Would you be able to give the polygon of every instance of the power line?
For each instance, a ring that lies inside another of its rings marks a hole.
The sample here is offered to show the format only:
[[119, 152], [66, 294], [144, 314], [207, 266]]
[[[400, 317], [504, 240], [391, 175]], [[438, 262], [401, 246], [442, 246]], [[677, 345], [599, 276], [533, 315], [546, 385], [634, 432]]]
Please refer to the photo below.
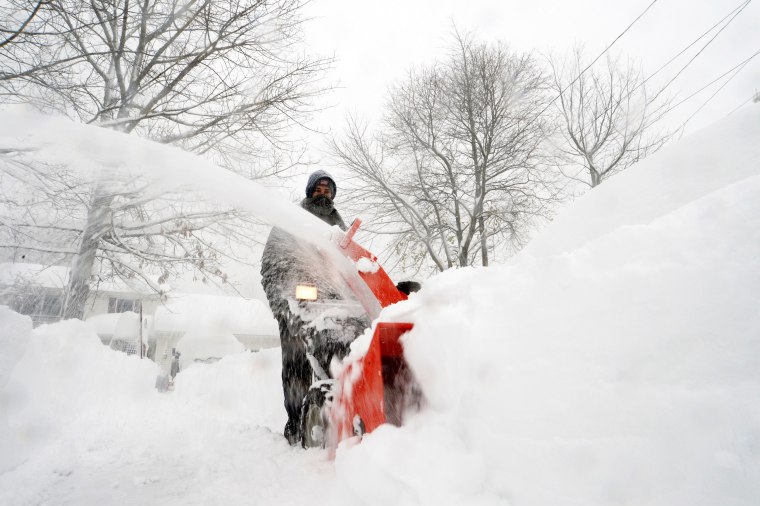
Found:
[[732, 72], [738, 69], [741, 70], [747, 63], [760, 54], [760, 49], [752, 55], [722, 74], [674, 105], [669, 108], [653, 121], [657, 121], [663, 117], [663, 116], [682, 104], [701, 92], [713, 84], [717, 82]]
[[[729, 25], [753, 0], [746, 0], [741, 3], [702, 34], [648, 77], [631, 92], [632, 93], [669, 65], [722, 23], [728, 19], [718, 32], [710, 38], [707, 42], [655, 96], [653, 100], [663, 92]], [[692, 118], [756, 56], [760, 54], [759, 50], [748, 58], [698, 90], [685, 99], [668, 109], [660, 115], [652, 123], [656, 122], [673, 109], [694, 96], [732, 72], [734, 73], [718, 90], [689, 117], [679, 129], [684, 128], [686, 124]], [[540, 116], [577, 81], [581, 78], [583, 74], [625, 34], [656, 2], [655, 0], [590, 64], [580, 72], [578, 76], [569, 84], [540, 112], [536, 118]], [[568, 179], [562, 187], [552, 193], [552, 198], [564, 190], [570, 182], [579, 180], [576, 178], [586, 169], [582, 167], [573, 177]]]
[[732, 22], [749, 4], [753, 0], [746, 0], [743, 5], [740, 6], [731, 17], [720, 29], [716, 34], [712, 36], [698, 52], [669, 80], [655, 95], [652, 99], [653, 101], [680, 76], [691, 64]]
[[582, 70], [576, 78], [561, 90], [559, 94], [542, 109], [534, 119], [534, 121], [553, 105], [571, 86], [581, 78], [583, 74], [597, 62], [604, 54], [608, 52], [617, 41], [631, 29], [636, 22], [648, 12], [648, 10], [659, 0], [653, 0], [619, 35], [587, 66]]
[[733, 109], [726, 115], [729, 116], [741, 108], [754, 99], [755, 99], [756, 95], [751, 95], [748, 99], [741, 103], [740, 105]]
[[[723, 25], [678, 72], [655, 96], [652, 100], [656, 99], [703, 51], [712, 43], [753, 0], [747, 0], [742, 2], [667, 62], [650, 75], [630, 93], [632, 93], [683, 54], [717, 27], [726, 21]], [[757, 52], [698, 90], [685, 99], [679, 102], [662, 113], [652, 123], [656, 122], [673, 109], [683, 103], [732, 72], [735, 72], [726, 82], [681, 125], [680, 130], [724, 87], [756, 56], [760, 53], [760, 49]], [[654, 4], [655, 0], [590, 64], [582, 70], [576, 78], [564, 88], [560, 92], [538, 115], [542, 114], [570, 87], [581, 78], [583, 74], [611, 48], [614, 43], [632, 27]], [[557, 196], [572, 180], [576, 179], [585, 168], [581, 168], [575, 176], [571, 178], [558, 190], [551, 196]]]
[[[743, 1], [738, 6], [704, 32], [687, 46], [677, 54], [651, 74], [631, 92], [635, 91], [640, 87], [644, 85], [652, 78], [691, 48], [693, 46], [711, 32], [718, 26], [735, 13], [738, 14], [737, 10], [745, 8], [752, 0]], [[734, 19], [732, 17], [729, 23]]]
[[684, 129], [687, 123], [703, 108], [729, 83], [745, 68], [754, 57], [760, 54], [760, 49], [758, 51], [738, 66], [732, 76], [728, 79], [693, 113], [689, 116], [679, 128], [679, 130]]

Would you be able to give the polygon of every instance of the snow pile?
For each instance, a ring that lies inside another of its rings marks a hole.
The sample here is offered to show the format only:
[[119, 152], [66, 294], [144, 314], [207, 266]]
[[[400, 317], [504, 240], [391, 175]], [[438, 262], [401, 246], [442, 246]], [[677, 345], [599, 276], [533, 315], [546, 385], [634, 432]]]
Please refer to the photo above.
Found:
[[[11, 310], [6, 306], [0, 306], [0, 328], [2, 331], [2, 339], [0, 346], [0, 390], [4, 387], [11, 376], [12, 369], [23, 354], [27, 344], [28, 337], [32, 329], [32, 320], [27, 316], [19, 315]], [[1, 409], [0, 412], [7, 412], [6, 409]]]
[[86, 319], [86, 322], [93, 327], [98, 335], [103, 335], [111, 337], [113, 336], [120, 322], [123, 313], [105, 313], [92, 316]]
[[758, 124], [758, 106], [741, 112], [715, 126], [688, 137], [637, 164], [633, 169], [617, 175], [595, 190], [588, 193], [554, 219], [548, 228], [526, 247], [526, 251], [536, 255], [571, 252], [588, 241], [609, 233], [620, 227], [648, 223], [722, 188], [742, 181], [758, 174], [758, 139], [760, 135]]
[[[14, 453], [9, 452], [0, 459], [0, 470], [8, 469], [27, 459], [33, 459], [39, 449], [59, 439], [96, 438], [129, 420], [141, 418], [140, 410], [123, 411], [123, 406], [138, 406], [146, 400], [157, 396], [154, 385], [157, 368], [154, 363], [127, 356], [104, 347], [90, 325], [75, 319], [54, 325], [45, 325], [33, 331], [27, 318], [18, 316], [3, 308], [0, 318], [0, 326], [4, 332], [11, 329], [10, 339], [3, 339], [0, 355], [5, 363], [14, 353], [19, 356], [10, 364], [4, 364], [3, 371], [10, 374], [2, 394], [1, 426], [7, 427], [0, 435], [0, 447], [9, 446], [15, 449]], [[15, 344], [20, 341], [24, 343], [21, 354]]]
[[282, 386], [280, 377], [281, 363], [279, 348], [252, 353], [246, 352], [224, 357], [212, 366], [199, 365], [182, 371], [177, 375], [173, 395], [183, 402], [204, 404], [205, 409], [233, 414], [248, 421], [253, 425], [259, 425], [278, 432], [284, 427], [285, 421], [283, 406]]
[[3, 437], [3, 433], [8, 435], [11, 431], [8, 425], [7, 414], [10, 408], [8, 391], [4, 388], [12, 376], [13, 369], [22, 356], [26, 348], [29, 334], [32, 328], [32, 322], [29, 317], [18, 315], [5, 306], [0, 306], [0, 330], [2, 334], [0, 341], [0, 456], [5, 455], [8, 459], [0, 459], [0, 475], [9, 468], [16, 460], [10, 456], [16, 456], [20, 450], [20, 444], [15, 438]]
[[139, 339], [140, 331], [140, 315], [131, 311], [120, 313], [120, 316], [117, 320], [113, 330], [114, 339], [121, 339], [133, 341]]
[[383, 425], [358, 445], [342, 444], [333, 463], [324, 451], [289, 448], [281, 434], [285, 419], [279, 375], [280, 350], [236, 354], [179, 372], [174, 391], [159, 396], [154, 387], [156, 365], [104, 348], [86, 324], [67, 322], [30, 331], [17, 316], [0, 312], [2, 332], [29, 342], [21, 359], [18, 344], [0, 343], [2, 364], [16, 364], [1, 395], [7, 426], [0, 434], [3, 449], [15, 443], [19, 450], [0, 454], [0, 504], [63, 504], [352, 504], [615, 505], [757, 505], [760, 499], [760, 204], [760, 108], [754, 107], [659, 153], [583, 197], [525, 252], [505, 266], [449, 271], [428, 282], [406, 302], [385, 310], [383, 318], [416, 323], [405, 339], [407, 358], [421, 383], [429, 404], [400, 428]]
[[211, 335], [217, 334], [221, 335], [234, 333], [268, 335], [278, 335], [277, 323], [268, 308], [259, 300], [210, 295], [190, 294], [184, 294], [174, 297], [164, 305], [157, 308], [155, 316], [153, 330], [162, 332], [183, 331], [190, 329]]
[[[154, 387], [158, 369], [155, 363], [103, 347], [89, 323], [69, 321], [32, 330], [30, 320], [0, 307], [0, 326], [3, 330], [0, 353], [9, 378], [0, 398], [0, 504], [12, 506], [39, 504], [232, 504], [245, 502], [257, 494], [282, 500], [284, 504], [304, 504], [323, 479], [332, 479], [331, 464], [319, 453], [306, 454], [287, 445], [281, 435], [285, 420], [280, 379], [280, 349], [240, 353], [210, 365], [201, 364], [178, 373], [174, 392], [160, 395]], [[290, 479], [298, 480], [302, 487], [288, 488]]]
[[190, 330], [182, 336], [176, 345], [177, 351], [181, 353], [180, 364], [182, 368], [188, 367], [196, 362], [207, 362], [214, 361], [226, 356], [238, 354], [245, 350], [244, 345], [239, 341], [229, 332], [221, 332], [210, 334], [202, 331]]
[[[339, 480], [350, 488], [345, 500], [368, 504], [659, 504], [757, 504], [760, 499], [760, 270], [760, 118], [757, 110], [681, 143], [589, 194], [539, 240], [541, 255], [522, 254], [507, 266], [449, 271], [428, 282], [417, 296], [386, 311], [386, 317], [416, 323], [406, 340], [406, 354], [429, 400], [429, 408], [401, 429], [386, 427], [366, 437], [361, 445], [339, 451], [336, 464]], [[645, 210], [627, 203], [646, 201]]]
[[92, 328], [86, 323], [76, 320], [69, 320], [58, 324], [42, 326], [27, 335], [27, 347], [21, 360], [17, 363], [7, 387], [10, 393], [8, 415], [14, 425], [48, 429], [60, 426], [62, 422], [78, 418], [89, 412], [95, 417], [97, 412], [125, 403], [139, 403], [143, 398], [155, 396], [155, 377], [158, 371], [155, 363], [112, 351], [104, 347]]
[[[481, 499], [507, 498], [517, 504], [724, 504], [733, 496], [738, 504], [754, 504], [760, 496], [760, 324], [760, 259], [760, 177], [731, 187], [646, 226], [621, 229], [573, 253], [539, 260], [526, 256], [497, 272], [461, 271], [442, 276], [428, 284], [416, 302], [415, 328], [407, 340], [408, 357], [428, 397], [431, 408], [403, 430], [371, 435], [360, 447], [338, 456], [346, 483], [354, 481], [361, 462], [369, 461], [380, 467], [378, 483], [398, 482], [401, 468], [407, 486], [395, 489], [390, 502], [399, 503], [432, 473], [438, 479], [424, 489], [436, 499], [453, 498], [449, 504], [463, 503], [461, 483], [447, 476], [476, 470], [475, 479], [467, 481]], [[357, 497], [373, 504], [374, 487], [357, 486]]]

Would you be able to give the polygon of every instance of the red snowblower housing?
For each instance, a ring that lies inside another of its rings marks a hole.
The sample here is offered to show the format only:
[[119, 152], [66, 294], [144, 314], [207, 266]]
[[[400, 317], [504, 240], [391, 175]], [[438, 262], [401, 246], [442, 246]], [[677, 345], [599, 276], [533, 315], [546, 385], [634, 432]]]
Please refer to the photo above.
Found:
[[[400, 337], [413, 328], [412, 323], [378, 322], [366, 355], [357, 361], [349, 364], [342, 372], [338, 379], [339, 389], [330, 414], [330, 424], [337, 432], [332, 439], [335, 446], [342, 440], [355, 436], [361, 436], [372, 431], [383, 423], [401, 424], [404, 410], [420, 402], [421, 397], [418, 387], [404, 358]], [[384, 269], [377, 264], [377, 257], [352, 240], [361, 223], [357, 218], [338, 245], [347, 256], [356, 263], [366, 258], [372, 263], [373, 269], [359, 269], [359, 274], [383, 308], [407, 298], [406, 294], [399, 291]]]

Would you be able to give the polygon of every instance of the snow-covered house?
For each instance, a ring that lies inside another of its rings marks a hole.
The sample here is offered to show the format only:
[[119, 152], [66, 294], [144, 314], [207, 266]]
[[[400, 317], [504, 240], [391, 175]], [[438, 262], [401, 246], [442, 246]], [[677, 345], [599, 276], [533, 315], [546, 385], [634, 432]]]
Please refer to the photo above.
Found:
[[[85, 307], [84, 319], [92, 325], [103, 343], [128, 354], [138, 353], [141, 348], [148, 357], [160, 363], [170, 360], [174, 351], [181, 352], [184, 365], [196, 361], [213, 361], [225, 355], [247, 349], [254, 350], [279, 346], [278, 327], [267, 306], [262, 301], [221, 295], [173, 293], [165, 301], [161, 301], [158, 295], [131, 288], [122, 282], [109, 282], [96, 285]], [[68, 267], [27, 263], [0, 263], [0, 305], [6, 305], [18, 313], [30, 316], [34, 326], [60, 321], [63, 309], [64, 293], [68, 278]], [[142, 306], [143, 318], [138, 317]]]
[[[8, 262], [0, 264], [0, 305], [6, 305], [18, 313], [30, 316], [35, 326], [59, 321], [62, 315], [64, 299], [64, 291], [68, 281], [69, 268], [65, 266], [30, 263]], [[109, 281], [97, 284], [92, 291], [85, 307], [84, 319], [88, 319], [93, 316], [112, 313], [139, 312], [141, 305], [144, 314], [153, 314], [160, 303], [160, 298], [157, 294], [148, 292], [120, 281], [116, 282]]]

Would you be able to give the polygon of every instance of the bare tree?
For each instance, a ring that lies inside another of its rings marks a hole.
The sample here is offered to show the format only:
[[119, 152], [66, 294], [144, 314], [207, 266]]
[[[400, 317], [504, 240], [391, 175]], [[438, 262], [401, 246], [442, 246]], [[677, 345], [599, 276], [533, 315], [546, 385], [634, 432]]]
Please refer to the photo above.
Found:
[[345, 136], [332, 142], [332, 150], [338, 160], [353, 173], [353, 197], [376, 215], [374, 232], [393, 235], [393, 247], [413, 266], [420, 266], [426, 258], [440, 271], [455, 266], [488, 265], [490, 256], [521, 244], [531, 220], [546, 208], [543, 200], [550, 198], [545, 175], [540, 169], [540, 146], [545, 136], [545, 123], [538, 115], [546, 100], [546, 85], [544, 76], [531, 56], [512, 53], [499, 44], [490, 45], [456, 34], [454, 46], [446, 60], [409, 73], [408, 78], [391, 90], [382, 132], [373, 139], [359, 121], [350, 120]]
[[[331, 61], [307, 57], [299, 50], [302, 0], [189, 0], [181, 3], [174, 0], [94, 0], [86, 3], [73, 0], [51, 0], [44, 3], [22, 32], [0, 54], [0, 88], [4, 102], [31, 102], [41, 108], [58, 110], [83, 121], [177, 145], [209, 157], [251, 178], [277, 173], [288, 164], [266, 163], [280, 152], [289, 127], [310, 111], [310, 99], [320, 91], [315, 81]], [[80, 317], [89, 289], [95, 258], [107, 251], [112, 218], [119, 212], [121, 195], [111, 193], [103, 183], [93, 183], [87, 196], [82, 197], [86, 210], [74, 262], [65, 311], [66, 317]], [[9, 0], [0, 17], [10, 18], [29, 9], [24, 0]]]
[[659, 118], [668, 101], [652, 101], [647, 95], [644, 78], [640, 69], [629, 62], [623, 64], [619, 60], [608, 58], [604, 67], [587, 68], [582, 48], [578, 47], [564, 60], [554, 57], [548, 58], [552, 71], [552, 88], [559, 94], [556, 103], [559, 114], [559, 128], [563, 141], [558, 147], [558, 166], [565, 176], [581, 182], [593, 188], [658, 149], [669, 139], [669, 135], [656, 130], [652, 124]]
[[0, 60], [0, 77], [5, 101], [31, 101], [41, 107], [57, 109], [87, 122], [140, 134], [160, 142], [178, 144], [191, 151], [205, 153], [216, 147], [227, 156], [228, 166], [233, 154], [249, 155], [260, 143], [261, 136], [273, 141], [296, 118], [309, 110], [309, 100], [317, 90], [312, 84], [330, 62], [324, 59], [312, 59], [298, 52], [301, 0], [153, 1], [105, 0], [82, 2], [71, 0], [52, 0], [44, 5], [17, 43], [5, 49]]
[[0, 33], [6, 35], [6, 38], [0, 42], [0, 48], [9, 44], [21, 34], [26, 28], [35, 16], [44, 2], [43, 0], [38, 0], [30, 12], [17, 28], [0, 28]]

